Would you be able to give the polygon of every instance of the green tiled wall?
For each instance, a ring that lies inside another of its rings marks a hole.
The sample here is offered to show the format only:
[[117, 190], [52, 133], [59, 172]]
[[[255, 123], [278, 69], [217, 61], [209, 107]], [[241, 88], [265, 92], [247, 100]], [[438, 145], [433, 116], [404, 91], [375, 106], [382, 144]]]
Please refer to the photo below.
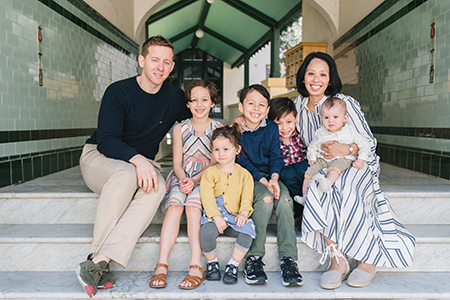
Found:
[[[450, 0], [387, 0], [350, 31], [334, 44], [337, 66], [344, 83], [343, 92], [352, 96], [359, 101], [367, 119], [379, 143], [378, 150], [381, 160], [392, 164], [449, 179], [450, 127]], [[430, 83], [431, 50], [434, 45], [434, 82]], [[430, 38], [431, 26], [435, 22], [435, 36], [434, 41]]]
[[[137, 74], [139, 46], [93, 10], [82, 0], [6, 0], [0, 2], [0, 187], [28, 180], [77, 165], [82, 146], [85, 140], [96, 129], [98, 109], [104, 90], [111, 82]], [[42, 27], [42, 41], [41, 46], [43, 74], [43, 86], [39, 86], [38, 77], [38, 26]]]

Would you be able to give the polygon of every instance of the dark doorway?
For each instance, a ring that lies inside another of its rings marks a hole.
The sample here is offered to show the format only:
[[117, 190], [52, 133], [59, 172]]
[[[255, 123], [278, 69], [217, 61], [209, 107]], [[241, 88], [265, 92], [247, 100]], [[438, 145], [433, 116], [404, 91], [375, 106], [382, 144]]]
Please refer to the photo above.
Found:
[[182, 52], [177, 54], [175, 58], [175, 67], [168, 79], [167, 79], [172, 85], [177, 86], [183, 89], [191, 81], [195, 79], [205, 79], [211, 81], [216, 84], [219, 95], [219, 99], [215, 107], [211, 110], [210, 117], [217, 118], [223, 118], [223, 106], [222, 102], [223, 90], [223, 62], [212, 56], [198, 49], [187, 49]]

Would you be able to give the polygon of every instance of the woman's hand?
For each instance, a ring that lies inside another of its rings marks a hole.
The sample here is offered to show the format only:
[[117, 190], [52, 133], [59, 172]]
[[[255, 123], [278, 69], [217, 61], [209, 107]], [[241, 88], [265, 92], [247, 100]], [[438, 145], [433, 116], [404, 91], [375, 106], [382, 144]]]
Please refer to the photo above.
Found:
[[214, 216], [213, 218], [215, 222], [215, 224], [217, 228], [219, 233], [222, 234], [223, 234], [224, 231], [228, 226], [226, 222], [222, 217], [223, 216]]
[[327, 142], [322, 144], [321, 147], [322, 152], [321, 153], [325, 159], [332, 159], [338, 156], [342, 156], [349, 155], [349, 145], [340, 143], [336, 141], [329, 141]]

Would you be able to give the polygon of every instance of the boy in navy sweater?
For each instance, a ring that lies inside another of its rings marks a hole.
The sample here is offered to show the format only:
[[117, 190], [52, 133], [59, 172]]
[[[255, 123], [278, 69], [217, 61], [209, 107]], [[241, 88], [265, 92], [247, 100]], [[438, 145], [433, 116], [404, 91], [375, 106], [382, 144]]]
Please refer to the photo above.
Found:
[[264, 271], [262, 258], [265, 254], [265, 247], [267, 226], [274, 207], [277, 224], [278, 255], [281, 261], [282, 279], [283, 286], [301, 286], [303, 282], [297, 266], [297, 245], [293, 212], [293, 202], [288, 190], [279, 179], [279, 175], [284, 165], [283, 156], [280, 149], [278, 125], [272, 121], [265, 118], [269, 108], [270, 95], [262, 85], [256, 84], [245, 88], [240, 91], [239, 110], [243, 113], [244, 131], [241, 138], [242, 152], [238, 157], [237, 162], [251, 173], [255, 182], [254, 187], [254, 212], [252, 216], [256, 227], [256, 236], [248, 253], [244, 269], [244, 276], [247, 284], [259, 285], [267, 283], [267, 277]]

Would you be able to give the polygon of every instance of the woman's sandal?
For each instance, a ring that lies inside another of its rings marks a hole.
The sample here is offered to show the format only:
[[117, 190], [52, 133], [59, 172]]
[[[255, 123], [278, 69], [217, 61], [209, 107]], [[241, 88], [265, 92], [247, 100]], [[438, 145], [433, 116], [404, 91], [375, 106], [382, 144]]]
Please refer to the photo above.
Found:
[[[166, 275], [168, 275], [163, 273], [159, 273], [157, 274], [153, 274], [150, 279], [149, 284], [150, 287], [153, 288], [164, 288], [167, 286]], [[155, 269], [154, 268], [155, 272], [159, 267], [166, 268], [168, 271], [168, 265], [166, 264], [161, 263], [157, 263]], [[156, 281], [164, 282], [163, 283], [162, 285], [156, 285], [152, 284]]]
[[[197, 265], [190, 265], [189, 269], [196, 269], [201, 271], [202, 273], [202, 277], [189, 275], [189, 274], [185, 277], [181, 283], [180, 282], [179, 288], [187, 290], [195, 289], [196, 288], [204, 281], [206, 277], [203, 268]], [[189, 283], [191, 283], [191, 286], [182, 286], [183, 282], [184, 284]]]

